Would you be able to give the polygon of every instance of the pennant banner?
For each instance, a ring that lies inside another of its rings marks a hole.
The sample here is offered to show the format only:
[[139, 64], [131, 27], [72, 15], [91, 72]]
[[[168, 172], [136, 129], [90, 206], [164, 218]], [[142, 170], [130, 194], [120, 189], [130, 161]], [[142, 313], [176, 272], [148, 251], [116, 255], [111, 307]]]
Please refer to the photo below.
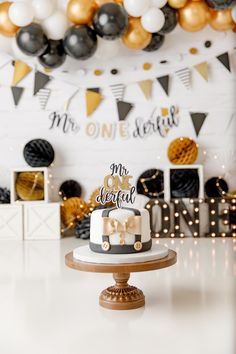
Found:
[[133, 108], [133, 105], [130, 103], [122, 101], [118, 101], [117, 103], [117, 107], [118, 111], [119, 121], [124, 121]]
[[165, 75], [167, 76], [164, 76], [157, 78], [157, 80], [160, 84], [163, 89], [168, 96], [169, 94], [169, 75]]
[[[90, 89], [86, 91], [86, 100], [87, 116], [89, 116], [93, 114], [102, 101], [103, 99], [102, 95], [98, 92], [94, 91], [91, 91]], [[100, 91], [99, 88], [98, 91]]]
[[34, 90], [34, 95], [36, 95], [40, 90], [44, 88], [51, 79], [51, 77], [41, 72], [37, 71], [36, 71], [35, 75]]
[[14, 64], [14, 73], [13, 77], [12, 86], [15, 86], [23, 79], [32, 71], [32, 68], [25, 63], [19, 60], [16, 60]]
[[113, 94], [115, 98], [117, 101], [121, 101], [123, 98], [125, 89], [125, 85], [123, 84], [115, 84], [110, 86]]
[[14, 101], [15, 106], [18, 106], [20, 100], [24, 91], [24, 88], [20, 87], [12, 86], [11, 89]]
[[197, 71], [203, 78], [206, 81], [208, 81], [209, 77], [208, 70], [208, 64], [207, 62], [203, 62], [199, 64], [194, 66], [194, 67]]
[[195, 113], [191, 113], [190, 111], [190, 114], [195, 131], [197, 137], [198, 137], [204, 123], [206, 118], [208, 115], [208, 113], [201, 113], [199, 112]]
[[96, 93], [100, 93], [101, 91], [101, 89], [99, 88], [89, 88], [86, 90], [91, 91]]
[[40, 105], [42, 110], [45, 110], [46, 107], [51, 93], [51, 90], [47, 88], [42, 88], [44, 89], [40, 89], [37, 93], [37, 97], [39, 98]]
[[151, 80], [146, 80], [138, 82], [138, 84], [143, 93], [146, 98], [146, 99], [150, 99], [152, 96], [152, 89], [153, 81]]
[[225, 67], [229, 72], [231, 72], [231, 68], [230, 64], [229, 55], [227, 51], [226, 53], [224, 53], [221, 55], [217, 56], [217, 58]]
[[185, 87], [185, 88], [189, 90], [191, 86], [191, 73], [190, 69], [186, 67], [187, 68], [184, 68], [175, 72], [175, 73]]
[[66, 111], [66, 113], [69, 109], [71, 102], [75, 96], [76, 96], [80, 89], [78, 89], [65, 101], [64, 106], [64, 111]]

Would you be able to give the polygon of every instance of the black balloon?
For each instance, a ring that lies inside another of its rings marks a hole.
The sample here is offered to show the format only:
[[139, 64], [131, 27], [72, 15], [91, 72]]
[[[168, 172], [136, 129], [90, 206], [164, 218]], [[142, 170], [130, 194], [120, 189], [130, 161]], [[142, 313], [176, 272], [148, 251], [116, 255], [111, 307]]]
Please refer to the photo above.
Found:
[[198, 198], [199, 196], [199, 177], [198, 170], [196, 169], [171, 169], [170, 174], [170, 182], [171, 194], [171, 198]]
[[122, 6], [114, 3], [106, 3], [100, 7], [96, 13], [94, 18], [93, 23], [94, 28], [99, 36], [105, 39], [110, 40], [114, 40], [122, 36], [128, 26], [128, 15]]
[[63, 182], [61, 186], [60, 185], [59, 193], [62, 198], [63, 199], [67, 198], [66, 199], [74, 197], [81, 197], [82, 189], [80, 185], [77, 181], [72, 180], [68, 180], [64, 182]]
[[227, 182], [222, 178], [216, 177], [212, 177], [214, 178], [210, 178], [205, 184], [205, 192], [207, 196], [207, 197], [212, 198], [224, 197], [226, 193], [228, 193], [229, 190]]
[[158, 33], [165, 34], [169, 33], [174, 30], [177, 24], [177, 14], [176, 10], [169, 6], [170, 5], [166, 5], [161, 9], [163, 12], [165, 17], [165, 21], [164, 25]]
[[232, 7], [234, 2], [236, 1], [234, 0], [206, 0], [207, 4], [211, 7], [218, 10], [220, 9], [224, 9]]
[[137, 187], [137, 192], [138, 194], [142, 194], [149, 197], [150, 198], [160, 198], [160, 199], [164, 198], [164, 175], [163, 171], [155, 169], [149, 169], [151, 170], [147, 170], [141, 174], [142, 175], [138, 178]]
[[85, 60], [92, 56], [95, 52], [97, 48], [97, 37], [95, 31], [89, 27], [84, 25], [85, 26], [73, 26], [67, 30], [63, 41], [65, 52], [70, 56], [76, 59], [83, 60]]
[[50, 143], [47, 141], [43, 139], [35, 139], [30, 141], [25, 145], [23, 153], [25, 160], [29, 166], [34, 167], [47, 167], [51, 165], [51, 164], [54, 160], [55, 154], [53, 149]]
[[159, 49], [163, 44], [165, 39], [164, 35], [157, 33], [153, 33], [152, 36], [151, 42], [149, 43], [147, 47], [143, 49], [144, 51], [149, 52], [153, 52]]
[[66, 58], [66, 54], [64, 50], [63, 43], [61, 40], [49, 40], [48, 42], [48, 46], [45, 52], [39, 58], [39, 62], [45, 67], [54, 69], [59, 67], [64, 63]]
[[44, 33], [42, 28], [39, 24], [33, 23], [29, 25], [21, 28], [17, 33], [16, 38], [16, 42], [21, 51], [25, 54], [31, 56], [39, 56], [43, 54], [46, 50], [48, 45], [48, 41], [47, 38]]

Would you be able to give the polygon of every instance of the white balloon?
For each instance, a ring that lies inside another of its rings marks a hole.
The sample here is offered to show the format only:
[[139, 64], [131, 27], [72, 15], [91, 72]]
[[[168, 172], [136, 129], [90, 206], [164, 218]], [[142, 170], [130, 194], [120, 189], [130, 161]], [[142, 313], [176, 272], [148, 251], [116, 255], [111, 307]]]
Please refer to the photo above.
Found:
[[152, 6], [141, 18], [141, 23], [143, 27], [147, 32], [154, 33], [158, 32], [163, 26], [165, 22], [165, 18], [164, 14], [159, 8], [153, 7]]
[[68, 27], [68, 24], [67, 19], [65, 15], [62, 11], [58, 10], [55, 12], [49, 17], [42, 22], [42, 26], [48, 38], [54, 40], [58, 40], [63, 38], [66, 31]]
[[34, 12], [35, 18], [38, 20], [43, 20], [49, 17], [52, 13], [55, 7], [55, 3], [54, 0], [33, 0], [32, 5]]
[[32, 6], [29, 4], [25, 2], [16, 2], [11, 5], [9, 9], [9, 17], [12, 23], [13, 23], [17, 26], [21, 27], [29, 25], [33, 20], [34, 16], [34, 12]]
[[231, 11], [231, 14], [234, 22], [236, 22], [236, 5], [234, 6], [233, 7]]
[[165, 6], [168, 0], [153, 0], [151, 1], [152, 5], [152, 6], [156, 7], [161, 8]]
[[129, 15], [135, 17], [139, 17], [143, 15], [148, 9], [150, 6], [150, 0], [124, 0], [124, 6]]

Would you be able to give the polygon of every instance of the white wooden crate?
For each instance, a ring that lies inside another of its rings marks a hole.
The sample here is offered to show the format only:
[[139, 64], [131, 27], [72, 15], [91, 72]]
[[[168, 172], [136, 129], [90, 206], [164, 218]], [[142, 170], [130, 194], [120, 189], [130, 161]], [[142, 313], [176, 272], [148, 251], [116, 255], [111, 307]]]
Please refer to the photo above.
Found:
[[[12, 169], [11, 174], [11, 203], [31, 204], [34, 203], [32, 204], [38, 203], [36, 204], [49, 202], [49, 194], [48, 183], [49, 179], [48, 172], [48, 168], [33, 168], [29, 167], [27, 168], [23, 167], [25, 168], [16, 168]], [[15, 184], [17, 176], [17, 175], [22, 172], [42, 172], [44, 175], [44, 198], [43, 200], [33, 201], [24, 201], [18, 198], [15, 187]]]
[[0, 205], [0, 240], [22, 240], [23, 238], [23, 210], [22, 205], [13, 205], [8, 204], [4, 205]]
[[60, 216], [60, 203], [43, 203], [39, 204], [24, 204], [24, 240], [53, 240], [60, 239], [61, 235]]

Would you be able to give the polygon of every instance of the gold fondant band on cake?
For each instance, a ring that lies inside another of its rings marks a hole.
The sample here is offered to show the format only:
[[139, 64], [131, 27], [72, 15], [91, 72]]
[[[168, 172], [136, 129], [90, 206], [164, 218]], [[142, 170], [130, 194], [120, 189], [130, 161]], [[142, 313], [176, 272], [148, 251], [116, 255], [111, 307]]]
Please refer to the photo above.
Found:
[[94, 252], [98, 253], [115, 254], [125, 254], [141, 252], [145, 252], [151, 249], [152, 244], [152, 240], [151, 238], [148, 242], [142, 243], [138, 241], [131, 245], [127, 245], [127, 244], [120, 246], [122, 245], [110, 245], [110, 243], [105, 241], [103, 244], [97, 244], [90, 242], [90, 249]]

